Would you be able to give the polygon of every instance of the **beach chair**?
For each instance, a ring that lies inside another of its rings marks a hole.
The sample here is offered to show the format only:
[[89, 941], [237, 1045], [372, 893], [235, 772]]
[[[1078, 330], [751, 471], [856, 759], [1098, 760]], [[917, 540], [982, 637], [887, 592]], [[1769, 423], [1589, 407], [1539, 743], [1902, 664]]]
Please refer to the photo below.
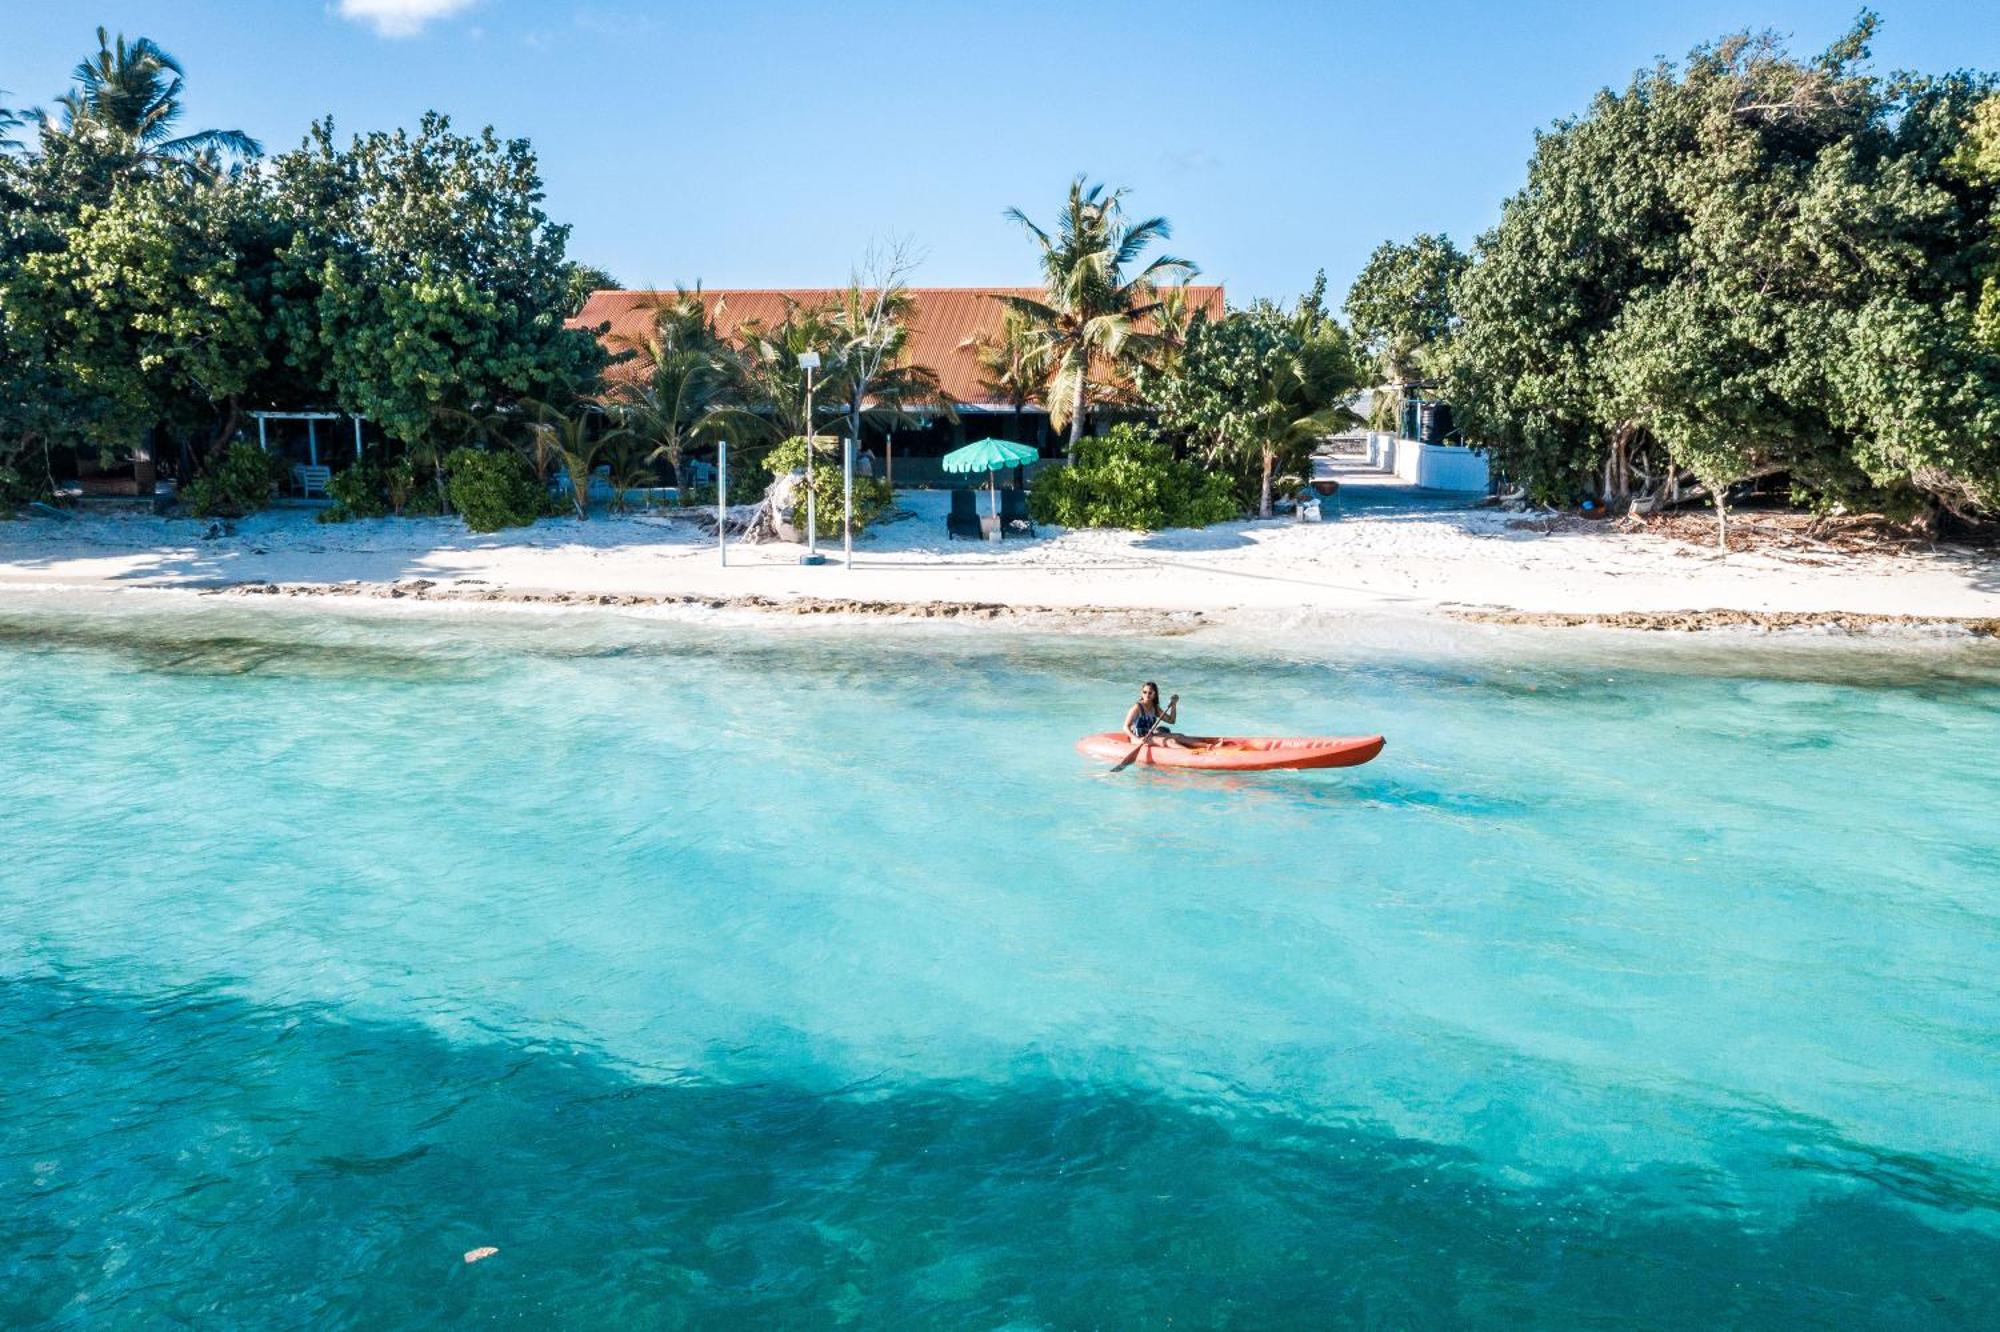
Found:
[[291, 469], [293, 479], [302, 498], [327, 497], [327, 489], [331, 476], [331, 469], [327, 466], [296, 465]]
[[952, 505], [947, 520], [948, 537], [978, 540], [984, 539], [984, 533], [978, 510], [976, 493], [968, 488], [959, 487], [951, 491]]
[[1018, 487], [1011, 487], [1001, 491], [1000, 523], [1003, 536], [1036, 536], [1036, 530], [1028, 512], [1026, 492]]

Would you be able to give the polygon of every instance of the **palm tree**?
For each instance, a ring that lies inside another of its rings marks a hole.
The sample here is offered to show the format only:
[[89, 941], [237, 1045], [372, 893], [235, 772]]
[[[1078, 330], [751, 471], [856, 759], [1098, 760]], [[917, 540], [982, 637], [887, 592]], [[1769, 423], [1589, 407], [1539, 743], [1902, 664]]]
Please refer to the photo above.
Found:
[[642, 377], [619, 384], [613, 391], [613, 411], [629, 437], [653, 444], [646, 461], [668, 460], [679, 482], [684, 454], [692, 444], [721, 439], [737, 442], [763, 432], [766, 423], [746, 405], [747, 379], [738, 356], [717, 333], [713, 317], [701, 300], [699, 287], [692, 292], [678, 288], [674, 297], [657, 304], [651, 330], [634, 338], [621, 339], [627, 348], [641, 353], [647, 364]]
[[[743, 363], [753, 405], [773, 423], [777, 438], [807, 435], [819, 420], [836, 415], [846, 395], [839, 352], [843, 336], [827, 309], [803, 305], [787, 299], [784, 317], [776, 322], [746, 321], [739, 330]], [[813, 422], [805, 420], [804, 373], [797, 364], [799, 354], [811, 351], [821, 355], [821, 370], [815, 374]]]
[[[19, 139], [13, 137], [10, 132], [25, 125], [32, 118], [30, 114], [25, 114], [0, 106], [0, 152], [18, 151], [24, 146]], [[6, 90], [0, 88], [0, 97], [8, 96]]]
[[911, 330], [909, 319], [914, 303], [897, 269], [892, 266], [884, 275], [887, 285], [870, 288], [858, 279], [851, 282], [831, 308], [828, 320], [840, 336], [834, 352], [838, 362], [828, 382], [841, 390], [850, 436], [859, 444], [864, 421], [887, 427], [916, 423], [906, 408], [913, 403], [936, 403], [949, 416], [955, 416], [935, 369], [903, 361]]
[[1021, 415], [1030, 402], [1037, 401], [1048, 378], [1047, 345], [1034, 322], [1020, 310], [1009, 308], [1003, 312], [1002, 324], [997, 333], [981, 335], [960, 346], [970, 346], [980, 371], [980, 384], [997, 401], [1006, 401], [1012, 406], [1018, 435]]
[[179, 136], [172, 132], [183, 111], [184, 69], [176, 59], [148, 37], [128, 44], [121, 33], [113, 44], [104, 27], [97, 28], [99, 52], [76, 65], [73, 76], [78, 87], [56, 99], [63, 112], [63, 133], [109, 132], [128, 138], [141, 162], [177, 165], [199, 176], [219, 176], [225, 157], [250, 158], [262, 153], [261, 145], [241, 130], [206, 129]]
[[1286, 315], [1263, 303], [1230, 319], [1259, 322], [1276, 333], [1265, 354], [1243, 358], [1234, 375], [1229, 428], [1210, 448], [1210, 461], [1234, 460], [1258, 473], [1259, 517], [1272, 515], [1274, 483], [1280, 469], [1303, 465], [1321, 440], [1358, 422], [1344, 402], [1362, 380], [1352, 346], [1344, 331], [1309, 296]]
[[589, 520], [589, 480], [600, 458], [609, 450], [630, 443], [629, 433], [621, 428], [597, 429], [604, 412], [594, 405], [585, 405], [570, 413], [549, 411], [533, 429], [545, 439], [547, 448], [560, 462], [571, 487], [571, 498], [579, 520]]
[[1171, 237], [1170, 225], [1163, 216], [1127, 223], [1122, 208], [1123, 191], [1088, 185], [1080, 174], [1071, 184], [1067, 204], [1052, 236], [1015, 207], [1004, 214], [1027, 229], [1040, 248], [1046, 298], [999, 297], [1030, 320], [1045, 345], [1049, 377], [1044, 393], [1053, 426], [1068, 429], [1068, 457], [1072, 462], [1095, 380], [1099, 385], [1154, 349], [1159, 336], [1146, 326], [1161, 308], [1157, 285], [1165, 278], [1189, 278], [1199, 271], [1191, 262], [1167, 255], [1156, 255], [1132, 277], [1126, 273], [1154, 243]]

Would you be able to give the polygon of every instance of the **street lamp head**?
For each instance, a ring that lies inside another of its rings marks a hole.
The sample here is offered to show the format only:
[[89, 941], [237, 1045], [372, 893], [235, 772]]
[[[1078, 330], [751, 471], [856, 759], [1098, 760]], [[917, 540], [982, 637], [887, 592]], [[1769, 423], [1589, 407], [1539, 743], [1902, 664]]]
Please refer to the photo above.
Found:
[[815, 370], [820, 367], [821, 359], [818, 353], [814, 351], [808, 351], [798, 355], [797, 364], [802, 369]]

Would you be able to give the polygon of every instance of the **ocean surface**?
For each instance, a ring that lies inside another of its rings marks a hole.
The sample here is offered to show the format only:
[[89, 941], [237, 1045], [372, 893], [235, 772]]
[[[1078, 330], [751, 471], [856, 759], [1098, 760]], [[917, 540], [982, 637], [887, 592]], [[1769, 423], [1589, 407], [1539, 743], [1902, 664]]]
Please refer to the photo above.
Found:
[[[1322, 638], [1057, 636], [949, 627], [694, 623], [592, 614], [385, 614], [197, 598], [0, 600], [0, 1326], [87, 1328], [719, 1327], [1992, 1327], [2000, 1317], [2000, 649], [1978, 644], [1643, 638], [1366, 621]], [[1077, 735], [1114, 727], [1141, 679], [1178, 693], [1189, 730], [1389, 735], [1383, 758], [1354, 771], [1226, 777], [1107, 771], [1072, 752]]]

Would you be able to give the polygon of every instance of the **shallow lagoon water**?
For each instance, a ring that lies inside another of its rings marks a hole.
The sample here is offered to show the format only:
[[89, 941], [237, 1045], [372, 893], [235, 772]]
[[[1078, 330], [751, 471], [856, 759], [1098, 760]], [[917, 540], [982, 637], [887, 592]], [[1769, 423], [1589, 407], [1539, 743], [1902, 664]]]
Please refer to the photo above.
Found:
[[[1989, 646], [1648, 639], [1374, 623], [1272, 649], [1208, 634], [1154, 641], [947, 629], [681, 623], [591, 614], [405, 616], [119, 598], [79, 606], [21, 598], [0, 609], [0, 1323], [405, 1326], [449, 1319], [572, 1325], [1228, 1326], [1968, 1325], [2000, 1307], [2000, 658]], [[1114, 725], [1138, 677], [1180, 693], [1193, 730], [1387, 732], [1384, 757], [1350, 772], [1222, 778], [1101, 769], [1071, 752], [1076, 735]]]

